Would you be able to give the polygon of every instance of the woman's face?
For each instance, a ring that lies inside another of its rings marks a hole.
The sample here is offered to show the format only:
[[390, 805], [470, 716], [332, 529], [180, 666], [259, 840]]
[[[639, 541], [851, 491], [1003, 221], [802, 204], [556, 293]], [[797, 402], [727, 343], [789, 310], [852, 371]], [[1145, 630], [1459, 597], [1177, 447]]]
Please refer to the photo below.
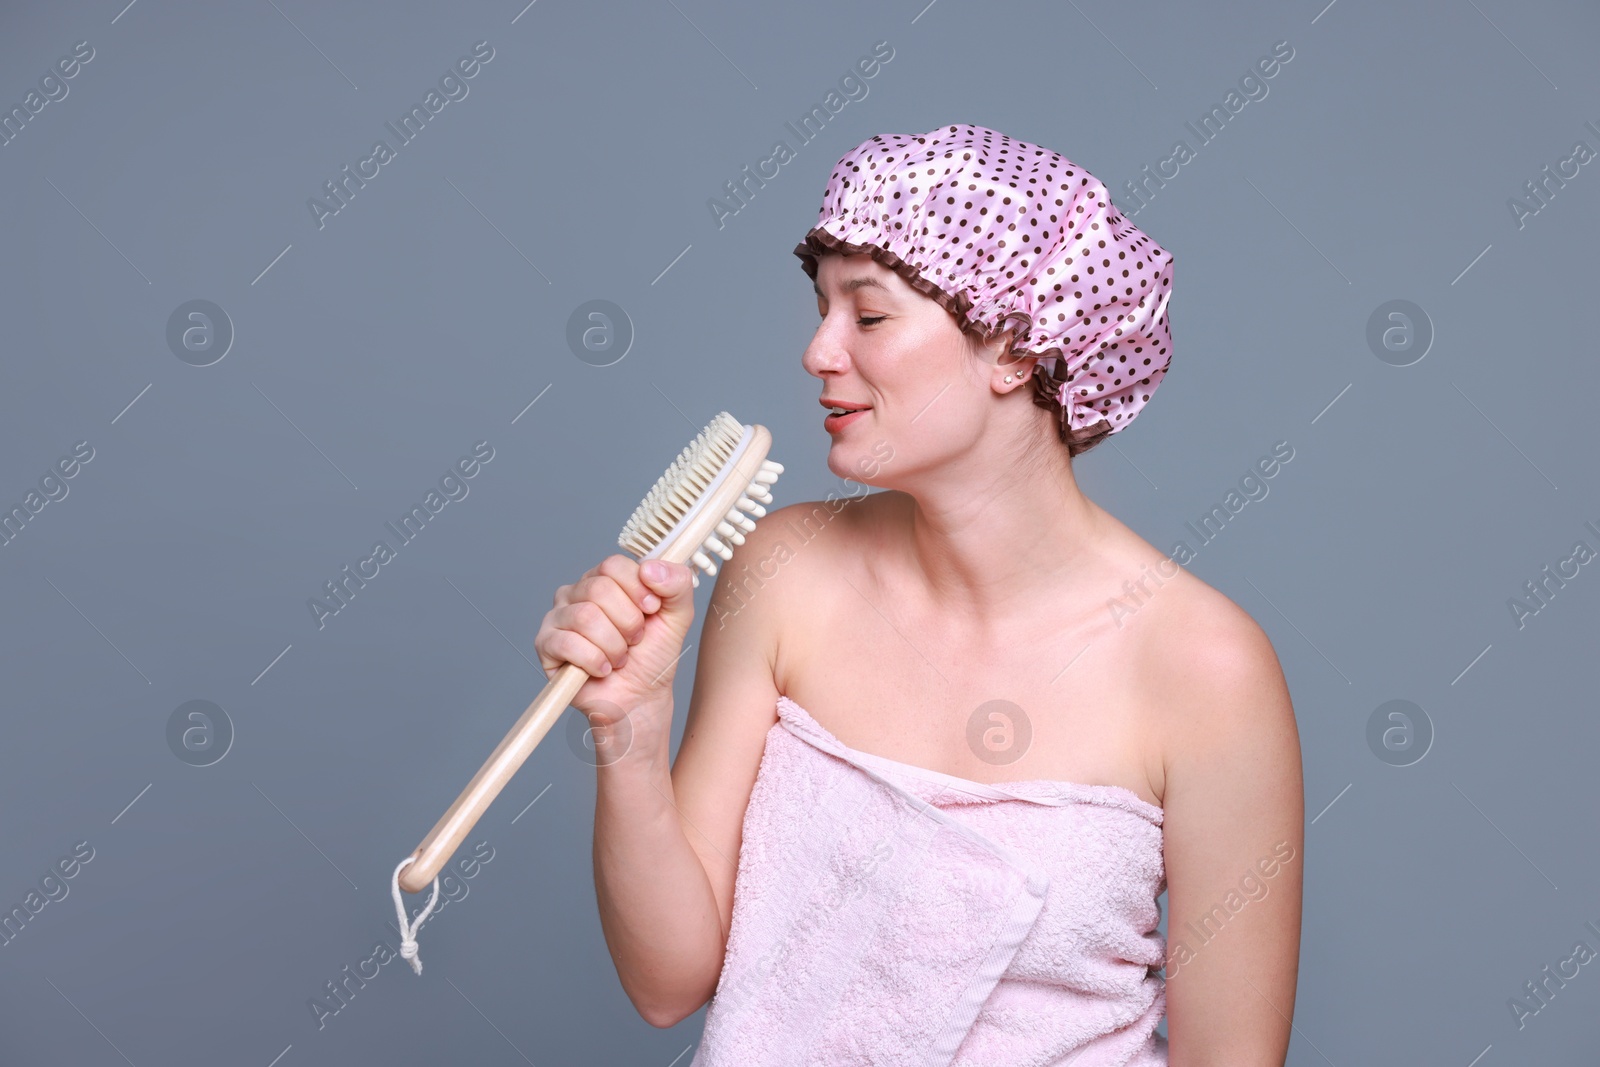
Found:
[[902, 487], [911, 473], [950, 461], [980, 439], [996, 406], [991, 402], [989, 379], [996, 372], [993, 363], [977, 358], [953, 315], [868, 255], [820, 254], [815, 289], [821, 321], [802, 358], [805, 371], [821, 379], [820, 400], [861, 411], [841, 417], [819, 412], [832, 443], [827, 464], [837, 476], [884, 488]]

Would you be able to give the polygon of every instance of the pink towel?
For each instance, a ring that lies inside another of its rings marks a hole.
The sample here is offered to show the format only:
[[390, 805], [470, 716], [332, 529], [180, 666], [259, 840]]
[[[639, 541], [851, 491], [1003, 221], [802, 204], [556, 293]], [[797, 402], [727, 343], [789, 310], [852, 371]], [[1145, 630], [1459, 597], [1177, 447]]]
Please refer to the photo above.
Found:
[[1162, 810], [1122, 787], [1039, 781], [985, 785], [849, 749], [789, 698], [781, 697], [747, 810], [726, 959], [692, 1067], [922, 1066], [927, 1067], [1048, 1067], [1165, 1067], [1167, 1042], [1155, 1029], [1165, 1011], [1158, 896], [1165, 886], [1161, 849]]

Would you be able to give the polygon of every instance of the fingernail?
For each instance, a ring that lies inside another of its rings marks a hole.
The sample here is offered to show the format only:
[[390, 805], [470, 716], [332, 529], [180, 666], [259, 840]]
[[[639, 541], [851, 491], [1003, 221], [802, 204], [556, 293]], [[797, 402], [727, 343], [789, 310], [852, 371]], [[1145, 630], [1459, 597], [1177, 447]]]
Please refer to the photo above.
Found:
[[663, 580], [666, 576], [666, 568], [664, 564], [656, 560], [650, 560], [641, 565], [641, 571], [645, 577], [655, 581]]
[[643, 607], [646, 612], [655, 612], [660, 606], [660, 600], [655, 594], [647, 594], [643, 599]]
[[612, 670], [611, 664], [608, 661], [602, 664], [600, 671], [601, 676], [608, 675]]

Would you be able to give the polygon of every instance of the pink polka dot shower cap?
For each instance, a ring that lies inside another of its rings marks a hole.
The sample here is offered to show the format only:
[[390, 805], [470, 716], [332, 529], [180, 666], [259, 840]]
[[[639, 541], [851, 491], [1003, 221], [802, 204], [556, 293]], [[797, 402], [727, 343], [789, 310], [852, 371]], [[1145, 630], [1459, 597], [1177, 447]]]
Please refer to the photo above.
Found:
[[1062, 409], [1061, 434], [1076, 454], [1128, 425], [1154, 393], [1171, 361], [1167, 308], [1172, 276], [1171, 256], [1113, 207], [1107, 188], [1087, 171], [1054, 151], [971, 124], [953, 124], [919, 135], [874, 135], [840, 158], [829, 181], [816, 224], [794, 249], [808, 275], [817, 278], [817, 256], [825, 252], [867, 253], [952, 313], [963, 327], [991, 340], [1010, 327], [1016, 353], [1041, 356], [1035, 402], [1048, 407], [1052, 396]]

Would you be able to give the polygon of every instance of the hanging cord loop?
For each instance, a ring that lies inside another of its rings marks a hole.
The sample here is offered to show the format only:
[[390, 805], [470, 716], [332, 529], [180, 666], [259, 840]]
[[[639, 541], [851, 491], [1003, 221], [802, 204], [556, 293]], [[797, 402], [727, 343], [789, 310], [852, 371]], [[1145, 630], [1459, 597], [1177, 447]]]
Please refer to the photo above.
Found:
[[433, 910], [439, 895], [439, 878], [435, 877], [432, 884], [432, 893], [427, 905], [414, 922], [408, 922], [398, 880], [401, 870], [415, 861], [416, 856], [409, 856], [400, 862], [393, 873], [391, 885], [401, 936], [400, 956], [409, 962], [415, 974], [421, 976], [422, 964], [418, 955], [418, 944], [414, 935]]

